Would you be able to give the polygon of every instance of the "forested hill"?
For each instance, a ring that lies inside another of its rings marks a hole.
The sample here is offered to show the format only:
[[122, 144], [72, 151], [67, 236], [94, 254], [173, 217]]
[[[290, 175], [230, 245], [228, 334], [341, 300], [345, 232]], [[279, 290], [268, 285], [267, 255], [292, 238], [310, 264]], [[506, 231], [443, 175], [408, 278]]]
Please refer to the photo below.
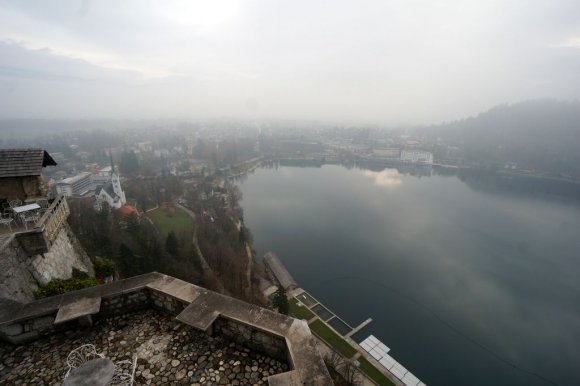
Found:
[[423, 134], [430, 137], [442, 139], [449, 145], [462, 147], [467, 160], [486, 160], [494, 162], [517, 162], [519, 166], [558, 174], [573, 174], [580, 178], [580, 101], [566, 102], [551, 100], [534, 100], [514, 104], [497, 106], [475, 117], [438, 125], [423, 129]]

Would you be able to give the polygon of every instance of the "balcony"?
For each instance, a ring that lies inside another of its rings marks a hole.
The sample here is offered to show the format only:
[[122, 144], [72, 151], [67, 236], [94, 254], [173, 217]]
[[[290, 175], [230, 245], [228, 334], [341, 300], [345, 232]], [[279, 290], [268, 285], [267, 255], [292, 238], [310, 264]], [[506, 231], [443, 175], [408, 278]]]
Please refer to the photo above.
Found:
[[13, 233], [20, 244], [29, 256], [46, 253], [49, 251], [56, 238], [70, 214], [70, 210], [65, 198], [63, 195], [59, 195], [57, 198], [53, 199], [48, 208], [42, 212], [40, 218], [34, 224], [26, 226], [19, 224], [15, 224], [12, 228], [11, 233]]

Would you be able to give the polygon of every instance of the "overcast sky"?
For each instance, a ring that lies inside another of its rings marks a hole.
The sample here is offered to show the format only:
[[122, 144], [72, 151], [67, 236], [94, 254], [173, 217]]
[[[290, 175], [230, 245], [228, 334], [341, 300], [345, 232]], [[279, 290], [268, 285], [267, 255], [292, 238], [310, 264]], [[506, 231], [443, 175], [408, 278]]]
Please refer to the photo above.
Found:
[[10, 1], [0, 0], [0, 118], [157, 118], [236, 117], [266, 119], [306, 119], [351, 123], [411, 124], [436, 122], [470, 116], [497, 104], [535, 98], [575, 99], [580, 97], [580, 0], [469, 0], [298, 1], [209, 0], [199, 1], [104, 1]]

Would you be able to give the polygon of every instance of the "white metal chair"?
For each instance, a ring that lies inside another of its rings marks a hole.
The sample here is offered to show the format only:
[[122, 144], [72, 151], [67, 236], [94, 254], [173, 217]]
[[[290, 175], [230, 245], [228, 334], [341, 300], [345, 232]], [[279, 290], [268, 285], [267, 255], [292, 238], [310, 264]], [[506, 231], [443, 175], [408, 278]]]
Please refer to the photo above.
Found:
[[82, 366], [82, 365], [91, 360], [99, 358], [104, 358], [104, 355], [97, 352], [95, 346], [91, 344], [85, 344], [75, 349], [70, 352], [67, 358], [67, 364], [69, 368], [64, 378], [66, 379], [72, 370]]
[[23, 213], [21, 216], [22, 221], [24, 224], [26, 229], [28, 229], [28, 223], [32, 223], [33, 227], [38, 221], [40, 217], [38, 212], [33, 212], [31, 213]]
[[115, 364], [115, 373], [113, 377], [109, 383], [110, 386], [132, 386], [134, 382], [134, 376], [136, 368], [137, 356], [133, 356], [133, 360], [126, 360], [120, 361]]
[[40, 207], [40, 211], [43, 212], [44, 212], [48, 209], [49, 205], [49, 203], [47, 199], [43, 198], [42, 199], [38, 199], [36, 202]]
[[[85, 344], [71, 351], [67, 358], [67, 363], [69, 368], [64, 377], [66, 379], [69, 375], [71, 371], [94, 359], [105, 358], [105, 356], [97, 352], [95, 346], [91, 344]], [[136, 368], [137, 356], [133, 356], [133, 360], [124, 360], [115, 363], [115, 372], [112, 378], [107, 384], [111, 386], [132, 386], [134, 382], [134, 376]]]
[[13, 218], [9, 216], [0, 214], [0, 224], [7, 226], [11, 232], [11, 223], [13, 222]]
[[14, 199], [16, 200], [11, 200], [9, 203], [10, 208], [12, 208], [17, 207], [22, 205], [22, 201], [18, 199]]

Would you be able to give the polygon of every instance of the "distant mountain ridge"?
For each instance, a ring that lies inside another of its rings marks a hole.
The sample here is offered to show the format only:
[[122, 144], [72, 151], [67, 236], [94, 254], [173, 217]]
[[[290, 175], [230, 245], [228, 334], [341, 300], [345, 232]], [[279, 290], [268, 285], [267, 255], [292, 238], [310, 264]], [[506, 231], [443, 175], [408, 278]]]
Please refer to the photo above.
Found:
[[541, 99], [497, 106], [474, 117], [461, 120], [432, 126], [421, 130], [422, 134], [433, 139], [440, 138], [448, 145], [457, 146], [464, 149], [466, 161], [515, 162], [521, 167], [562, 175], [572, 174], [580, 179], [580, 101], [560, 101], [549, 99]]
[[439, 134], [454, 135], [467, 139], [485, 140], [492, 142], [498, 139], [513, 138], [523, 136], [536, 135], [549, 142], [553, 142], [555, 133], [577, 135], [580, 131], [580, 101], [568, 102], [547, 99], [527, 101], [513, 104], [504, 104], [496, 106], [474, 117], [443, 124], [431, 126], [433, 130]]

